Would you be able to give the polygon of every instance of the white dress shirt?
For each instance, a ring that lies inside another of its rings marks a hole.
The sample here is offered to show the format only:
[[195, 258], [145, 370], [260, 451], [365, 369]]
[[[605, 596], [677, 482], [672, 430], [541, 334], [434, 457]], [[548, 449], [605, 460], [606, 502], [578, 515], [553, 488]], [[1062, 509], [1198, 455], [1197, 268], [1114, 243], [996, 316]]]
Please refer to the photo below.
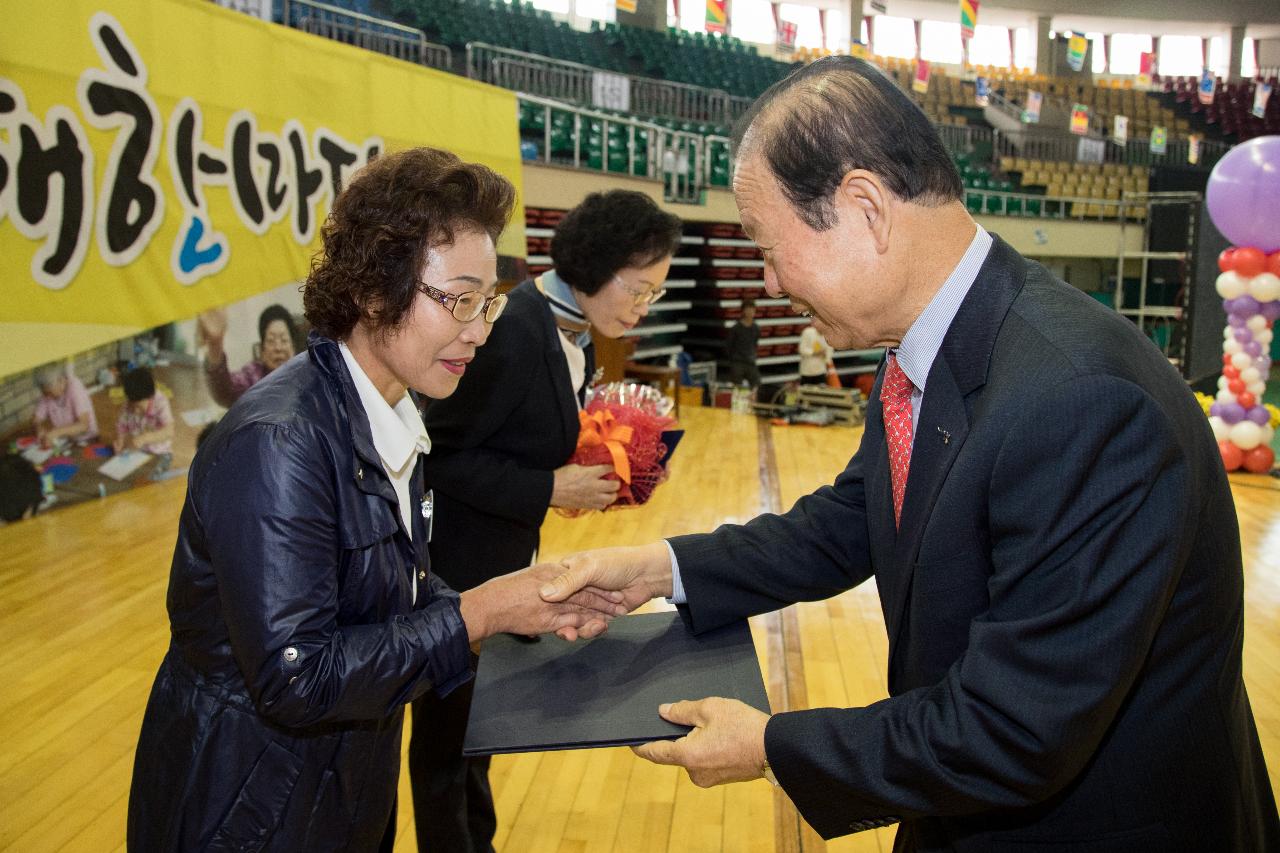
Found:
[[[356, 360], [345, 343], [339, 342], [339, 348], [350, 372], [362, 405], [367, 416], [375, 449], [396, 493], [400, 515], [405, 529], [412, 539], [412, 500], [409, 490], [418, 454], [430, 453], [430, 440], [420, 413], [407, 393], [393, 406], [389, 405]], [[416, 603], [417, 578], [415, 573], [412, 578], [413, 588], [413, 599]]]

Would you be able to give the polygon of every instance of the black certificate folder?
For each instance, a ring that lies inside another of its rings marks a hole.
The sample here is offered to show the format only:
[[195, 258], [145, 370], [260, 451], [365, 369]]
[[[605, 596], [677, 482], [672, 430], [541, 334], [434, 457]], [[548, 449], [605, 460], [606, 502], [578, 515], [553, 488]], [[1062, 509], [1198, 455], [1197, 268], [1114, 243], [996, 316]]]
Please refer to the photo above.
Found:
[[664, 612], [615, 618], [606, 634], [593, 640], [568, 643], [550, 635], [533, 644], [504, 634], [486, 640], [481, 653], [463, 753], [470, 756], [505, 753], [619, 746], [682, 737], [690, 728], [665, 721], [657, 714], [660, 703], [717, 696], [736, 698], [768, 714], [769, 706], [748, 625], [744, 621], [696, 636], [690, 633], [676, 612]]

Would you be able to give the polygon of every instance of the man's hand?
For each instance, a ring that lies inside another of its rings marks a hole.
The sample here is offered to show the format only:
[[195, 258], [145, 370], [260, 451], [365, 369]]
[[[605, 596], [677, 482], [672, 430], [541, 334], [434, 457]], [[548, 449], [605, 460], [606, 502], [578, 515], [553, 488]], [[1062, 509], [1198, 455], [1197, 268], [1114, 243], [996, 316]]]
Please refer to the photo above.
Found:
[[560, 467], [553, 472], [553, 491], [550, 502], [552, 506], [569, 509], [603, 510], [615, 501], [622, 482], [615, 479], [605, 479], [605, 475], [613, 473], [613, 467], [609, 465], [585, 466], [571, 464]]
[[670, 555], [666, 544], [660, 541], [647, 546], [607, 548], [570, 555], [562, 560], [562, 573], [540, 589], [543, 600], [550, 602], [563, 601], [582, 590], [621, 592], [620, 600], [628, 613], [654, 597], [669, 597], [672, 593], [672, 577]]
[[714, 697], [696, 701], [683, 701], [659, 706], [659, 714], [670, 722], [696, 727], [689, 734], [675, 741], [656, 741], [632, 748], [636, 754], [655, 763], [685, 767], [693, 783], [704, 788], [726, 783], [752, 780], [762, 776], [766, 756], [764, 742], [765, 728], [770, 716], [737, 700]]
[[625, 612], [621, 593], [596, 590], [578, 590], [556, 602], [544, 601], [539, 595], [540, 589], [562, 572], [562, 566], [547, 563], [536, 565], [492, 580], [460, 595], [460, 607], [468, 632], [469, 642], [474, 643], [498, 633], [533, 635], [554, 632], [563, 639], [591, 638], [604, 632], [610, 619]]

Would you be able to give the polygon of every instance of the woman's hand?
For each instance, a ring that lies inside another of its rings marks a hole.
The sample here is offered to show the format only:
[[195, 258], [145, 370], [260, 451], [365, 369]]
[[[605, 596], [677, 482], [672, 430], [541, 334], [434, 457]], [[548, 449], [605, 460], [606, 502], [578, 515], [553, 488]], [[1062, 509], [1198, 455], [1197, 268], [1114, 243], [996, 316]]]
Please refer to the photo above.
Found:
[[469, 642], [473, 644], [497, 633], [535, 635], [553, 632], [565, 640], [598, 636], [606, 630], [608, 621], [626, 612], [621, 594], [588, 588], [579, 590], [557, 602], [546, 602], [540, 596], [540, 590], [565, 571], [561, 564], [536, 565], [489, 581], [460, 595], [461, 612], [468, 631]]
[[614, 470], [611, 465], [584, 466], [569, 464], [555, 470], [551, 506], [569, 509], [603, 510], [613, 503], [621, 486], [620, 481], [604, 478]]

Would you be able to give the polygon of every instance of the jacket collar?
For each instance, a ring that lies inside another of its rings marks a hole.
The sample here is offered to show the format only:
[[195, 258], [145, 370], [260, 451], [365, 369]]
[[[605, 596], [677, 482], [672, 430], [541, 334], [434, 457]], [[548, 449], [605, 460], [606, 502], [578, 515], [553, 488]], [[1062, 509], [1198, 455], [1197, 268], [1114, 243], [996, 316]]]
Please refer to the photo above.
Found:
[[[338, 416], [351, 438], [354, 455], [354, 469], [351, 474], [356, 487], [363, 492], [397, 501], [392, 485], [383, 472], [381, 459], [375, 447], [368, 419], [357, 390], [336, 341], [312, 331], [308, 338], [308, 355], [324, 375], [338, 402]], [[415, 405], [421, 405], [413, 391]]]

